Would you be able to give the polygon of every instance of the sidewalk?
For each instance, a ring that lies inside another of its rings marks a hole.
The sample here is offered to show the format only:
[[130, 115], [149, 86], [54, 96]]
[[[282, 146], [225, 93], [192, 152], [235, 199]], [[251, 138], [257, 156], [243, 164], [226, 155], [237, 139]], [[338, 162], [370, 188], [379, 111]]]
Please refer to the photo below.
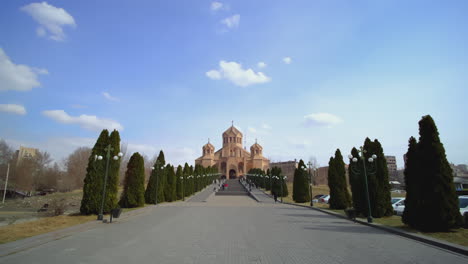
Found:
[[214, 194], [213, 190], [213, 186], [214, 188], [215, 184], [210, 184], [201, 191], [195, 194], [191, 197], [186, 200], [186, 202], [206, 202], [207, 199], [213, 194]]
[[[259, 202], [264, 203], [268, 203], [273, 204], [275, 203], [273, 198], [262, 190], [257, 188], [252, 188], [252, 190], [248, 192], [253, 198]], [[248, 187], [246, 187], [247, 189], [248, 191]]]

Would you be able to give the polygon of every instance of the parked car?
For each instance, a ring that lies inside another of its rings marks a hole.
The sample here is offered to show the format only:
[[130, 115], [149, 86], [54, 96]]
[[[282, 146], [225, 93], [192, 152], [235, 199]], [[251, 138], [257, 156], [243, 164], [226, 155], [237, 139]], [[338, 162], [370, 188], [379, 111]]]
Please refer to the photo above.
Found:
[[399, 201], [394, 204], [392, 204], [392, 205], [394, 209], [394, 214], [399, 215], [399, 216], [403, 215], [403, 212], [405, 208], [405, 200], [403, 197], [403, 199]]
[[404, 198], [406, 197], [392, 197], [391, 202], [393, 209], [395, 209], [395, 205], [399, 202], [406, 199]]
[[319, 199], [319, 203], [326, 203], [328, 204], [330, 197], [330, 195], [325, 195], [320, 198]]
[[465, 227], [468, 227], [468, 195], [463, 195], [458, 197], [459, 199], [459, 207], [461, 215], [465, 218], [464, 219]]
[[326, 195], [323, 194], [317, 194], [319, 195], [315, 195], [312, 200], [312, 202], [316, 203], [319, 202], [319, 199], [324, 196]]

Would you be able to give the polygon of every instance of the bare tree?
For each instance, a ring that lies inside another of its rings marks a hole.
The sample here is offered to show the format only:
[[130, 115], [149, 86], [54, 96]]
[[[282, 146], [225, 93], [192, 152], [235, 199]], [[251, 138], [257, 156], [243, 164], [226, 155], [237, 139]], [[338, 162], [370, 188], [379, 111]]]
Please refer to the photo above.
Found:
[[1, 139], [0, 142], [0, 165], [5, 165], [10, 162], [13, 158], [14, 154], [14, 150], [7, 144], [5, 140]]
[[121, 161], [119, 171], [119, 184], [122, 185], [124, 184], [125, 173], [126, 171], [127, 165], [130, 159], [130, 155], [128, 155], [128, 143], [124, 142], [122, 142], [120, 152], [124, 155], [121, 157]]
[[318, 171], [319, 165], [315, 156], [310, 156], [309, 159], [308, 163], [309, 169], [309, 173], [313, 174], [312, 175], [312, 184], [315, 185], [316, 185], [316, 176], [318, 175]]
[[40, 173], [36, 176], [35, 182], [35, 186], [36, 190], [52, 189], [57, 190], [59, 181], [62, 177], [64, 173], [60, 168], [58, 164], [55, 162], [53, 166], [48, 167], [40, 169]]
[[14, 174], [12, 173], [14, 168], [13, 164], [14, 152], [13, 148], [6, 143], [7, 142], [2, 139], [0, 141], [0, 180], [3, 186], [4, 182], [6, 178], [6, 174], [8, 163], [10, 163], [10, 171], [11, 171], [10, 175]]
[[79, 147], [71, 154], [68, 157], [65, 161], [66, 173], [62, 177], [60, 187], [61, 191], [70, 191], [76, 189], [82, 188], [84, 179], [86, 175], [86, 170], [88, 165], [88, 161], [92, 151], [92, 149], [88, 147]]

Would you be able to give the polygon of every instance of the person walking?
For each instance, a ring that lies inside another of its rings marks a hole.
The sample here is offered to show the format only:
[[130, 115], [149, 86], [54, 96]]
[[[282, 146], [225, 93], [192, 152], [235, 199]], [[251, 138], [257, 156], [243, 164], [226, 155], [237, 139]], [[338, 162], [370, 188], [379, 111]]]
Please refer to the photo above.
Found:
[[276, 192], [273, 192], [273, 196], [276, 204], [277, 201], [277, 196]]

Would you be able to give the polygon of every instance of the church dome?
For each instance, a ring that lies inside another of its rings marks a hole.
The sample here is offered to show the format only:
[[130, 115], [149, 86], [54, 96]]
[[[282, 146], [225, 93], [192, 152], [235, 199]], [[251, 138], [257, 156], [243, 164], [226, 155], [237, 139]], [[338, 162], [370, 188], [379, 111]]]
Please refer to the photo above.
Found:
[[227, 129], [223, 134], [223, 136], [228, 135], [233, 135], [242, 137], [243, 136], [241, 132], [234, 126], [233, 125]]
[[210, 149], [214, 150], [214, 146], [209, 142], [203, 146], [203, 149]]
[[257, 143], [256, 143], [252, 145], [250, 149], [253, 150], [263, 150], [263, 147]]

